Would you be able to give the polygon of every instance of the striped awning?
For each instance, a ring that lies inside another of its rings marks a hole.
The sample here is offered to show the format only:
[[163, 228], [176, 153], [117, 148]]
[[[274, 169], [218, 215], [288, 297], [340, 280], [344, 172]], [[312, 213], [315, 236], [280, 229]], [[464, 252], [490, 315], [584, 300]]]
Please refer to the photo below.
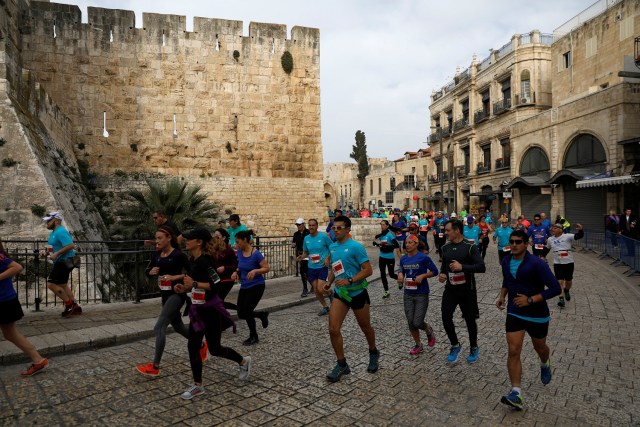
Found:
[[599, 187], [612, 185], [631, 184], [640, 182], [640, 175], [624, 175], [622, 176], [612, 177], [592, 179], [587, 179], [581, 180], [576, 182], [576, 188], [582, 188]]

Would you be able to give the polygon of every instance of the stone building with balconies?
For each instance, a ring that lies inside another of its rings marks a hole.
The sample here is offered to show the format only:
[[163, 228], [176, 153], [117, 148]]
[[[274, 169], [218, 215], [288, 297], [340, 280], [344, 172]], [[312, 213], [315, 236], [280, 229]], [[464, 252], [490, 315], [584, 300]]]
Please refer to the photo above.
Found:
[[474, 57], [470, 67], [462, 71], [457, 70], [453, 80], [431, 95], [430, 120], [432, 132], [429, 138], [433, 172], [429, 178], [428, 197], [435, 209], [448, 211], [469, 210], [491, 210], [494, 216], [508, 208], [501, 197], [505, 186], [511, 179], [512, 155], [511, 126], [518, 121], [530, 117], [551, 107], [551, 86], [549, 78], [552, 36], [535, 30], [527, 34], [514, 35], [511, 40], [499, 49], [493, 50], [487, 58], [479, 61]]

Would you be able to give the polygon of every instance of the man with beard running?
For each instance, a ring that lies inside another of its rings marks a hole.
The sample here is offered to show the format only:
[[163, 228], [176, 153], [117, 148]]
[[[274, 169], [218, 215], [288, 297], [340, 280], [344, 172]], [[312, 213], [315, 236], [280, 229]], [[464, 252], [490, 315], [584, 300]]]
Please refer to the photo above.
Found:
[[453, 319], [454, 310], [459, 304], [467, 326], [470, 343], [470, 353], [466, 360], [470, 363], [477, 363], [479, 351], [477, 340], [477, 326], [476, 322], [477, 304], [476, 284], [474, 273], [484, 273], [486, 269], [484, 262], [479, 252], [477, 245], [470, 243], [463, 238], [463, 225], [462, 221], [452, 219], [446, 223], [445, 230], [448, 242], [442, 246], [442, 263], [439, 278], [440, 283], [446, 283], [442, 298], [442, 317], [443, 325], [451, 344], [450, 352], [447, 359], [450, 364], [456, 362], [462, 348], [457, 336]]

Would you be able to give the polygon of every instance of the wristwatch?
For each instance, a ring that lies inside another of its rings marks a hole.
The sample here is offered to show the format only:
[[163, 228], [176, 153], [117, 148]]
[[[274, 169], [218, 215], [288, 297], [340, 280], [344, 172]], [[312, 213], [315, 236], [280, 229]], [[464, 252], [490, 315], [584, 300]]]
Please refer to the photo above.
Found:
[[353, 284], [353, 279], [351, 278], [348, 279], [349, 284]]
[[530, 305], [534, 303], [533, 299], [532, 297], [528, 297], [527, 299], [527, 303]]
[[197, 289], [198, 287], [198, 282], [196, 281], [194, 281], [192, 285], [193, 290], [194, 289]]

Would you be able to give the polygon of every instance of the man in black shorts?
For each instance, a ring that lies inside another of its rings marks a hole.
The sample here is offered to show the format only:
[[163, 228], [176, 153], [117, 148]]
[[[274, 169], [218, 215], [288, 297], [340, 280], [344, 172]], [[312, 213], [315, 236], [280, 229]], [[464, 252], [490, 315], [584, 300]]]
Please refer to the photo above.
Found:
[[451, 344], [450, 352], [447, 359], [450, 364], [456, 362], [462, 347], [458, 340], [453, 319], [454, 310], [459, 304], [467, 326], [470, 343], [470, 353], [466, 360], [470, 363], [477, 363], [479, 351], [477, 340], [477, 326], [476, 322], [477, 308], [477, 294], [475, 290], [476, 285], [474, 273], [485, 273], [486, 267], [477, 246], [463, 239], [463, 222], [456, 219], [450, 219], [444, 227], [448, 242], [441, 247], [442, 263], [439, 278], [440, 283], [446, 283], [442, 298], [442, 315], [443, 325]]
[[558, 281], [554, 276], [545, 261], [527, 252], [528, 236], [523, 230], [515, 230], [509, 238], [511, 253], [505, 256], [502, 263], [503, 284], [496, 305], [499, 309], [504, 309], [505, 300], [507, 296], [506, 336], [508, 347], [508, 360], [507, 364], [511, 386], [511, 391], [500, 400], [503, 404], [518, 409], [522, 409], [521, 379], [522, 373], [521, 354], [525, 332], [531, 337], [532, 344], [540, 359], [541, 365], [541, 382], [546, 385], [551, 381], [552, 375], [551, 366], [549, 358], [550, 351], [546, 341], [549, 326], [550, 316], [547, 300], [559, 295], [561, 291]]
[[351, 372], [346, 360], [344, 353], [343, 337], [341, 333], [341, 328], [348, 311], [352, 309], [358, 324], [365, 336], [369, 349], [369, 364], [367, 370], [372, 373], [378, 370], [379, 353], [376, 347], [375, 338], [375, 332], [370, 321], [370, 300], [368, 295], [366, 278], [372, 275], [372, 268], [365, 249], [361, 244], [349, 238], [351, 223], [350, 218], [343, 216], [335, 217], [333, 228], [337, 240], [330, 246], [331, 260], [331, 267], [329, 271], [328, 283], [325, 289], [329, 289], [332, 282], [335, 286], [334, 296], [329, 313], [329, 331], [331, 342], [337, 358], [337, 365], [327, 374], [327, 378], [331, 383], [339, 380], [341, 376]]

